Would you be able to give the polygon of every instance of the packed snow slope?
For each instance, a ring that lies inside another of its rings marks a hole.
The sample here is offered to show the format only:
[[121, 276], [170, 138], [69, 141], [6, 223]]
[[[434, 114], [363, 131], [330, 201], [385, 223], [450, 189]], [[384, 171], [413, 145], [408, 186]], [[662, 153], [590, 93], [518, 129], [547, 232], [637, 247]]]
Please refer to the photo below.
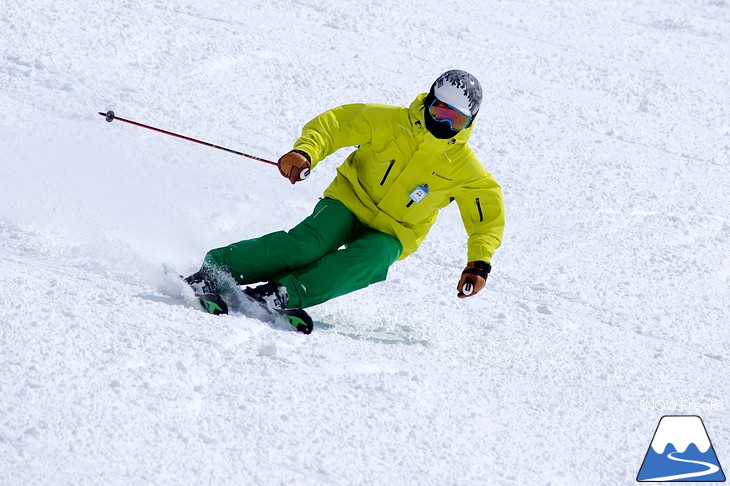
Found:
[[[4, 0], [0, 18], [0, 484], [508, 485], [632, 485], [662, 414], [701, 414], [722, 464], [730, 464], [730, 292], [730, 4], [725, 0], [453, 2], [284, 0], [276, 2], [174, 1]], [[478, 156], [504, 187], [508, 227], [486, 290], [474, 298], [457, 300], [455, 288], [465, 262], [465, 236], [456, 206], [445, 209], [418, 253], [393, 266], [388, 281], [310, 309], [318, 325], [310, 337], [242, 316], [210, 317], [176, 296], [180, 288], [161, 270], [164, 263], [183, 275], [196, 270], [207, 249], [293, 226], [308, 214], [350, 149], [343, 149], [321, 164], [308, 181], [292, 186], [270, 166], [118, 122], [108, 124], [96, 112], [114, 109], [118, 115], [274, 160], [290, 148], [304, 123], [325, 109], [345, 103], [368, 102], [406, 106], [442, 72], [453, 67], [471, 71], [482, 83], [486, 94], [471, 143]]]

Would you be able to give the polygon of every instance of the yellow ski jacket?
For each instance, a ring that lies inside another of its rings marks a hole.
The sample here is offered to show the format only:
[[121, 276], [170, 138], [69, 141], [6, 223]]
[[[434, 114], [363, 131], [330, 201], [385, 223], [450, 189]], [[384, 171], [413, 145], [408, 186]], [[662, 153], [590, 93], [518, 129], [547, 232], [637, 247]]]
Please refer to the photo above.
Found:
[[355, 104], [340, 106], [323, 113], [304, 125], [301, 137], [294, 143], [294, 149], [306, 152], [311, 158], [312, 167], [339, 148], [350, 146], [359, 146], [337, 170], [337, 175], [324, 194], [345, 204], [363, 224], [397, 238], [403, 246], [401, 260], [416, 250], [436, 220], [439, 210], [455, 200], [458, 205], [467, 235], [467, 261], [481, 260], [489, 263], [502, 238], [504, 226], [504, 208], [501, 189], [491, 174], [486, 171], [467, 144], [473, 125], [450, 139], [437, 139], [426, 129], [424, 119], [424, 92], [407, 108], [370, 104]]

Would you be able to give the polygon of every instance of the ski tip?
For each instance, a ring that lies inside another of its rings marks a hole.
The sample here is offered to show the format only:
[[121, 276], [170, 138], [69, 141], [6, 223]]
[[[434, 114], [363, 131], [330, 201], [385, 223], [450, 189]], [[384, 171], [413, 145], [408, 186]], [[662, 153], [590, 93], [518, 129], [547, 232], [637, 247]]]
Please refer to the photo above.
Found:
[[283, 314], [289, 322], [296, 330], [298, 332], [308, 335], [312, 333], [313, 329], [313, 321], [307, 312], [301, 309], [286, 309]]
[[228, 314], [228, 307], [225, 301], [217, 294], [208, 293], [206, 294], [202, 294], [198, 296], [200, 303], [207, 312], [214, 315]]

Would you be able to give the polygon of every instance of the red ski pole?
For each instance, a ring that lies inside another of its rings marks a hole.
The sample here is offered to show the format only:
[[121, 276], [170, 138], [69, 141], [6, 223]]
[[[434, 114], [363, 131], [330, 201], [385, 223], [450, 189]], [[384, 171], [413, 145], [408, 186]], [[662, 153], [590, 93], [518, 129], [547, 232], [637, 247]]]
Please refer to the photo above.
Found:
[[[105, 113], [103, 112], [98, 112], [98, 114], [105, 117], [106, 121], [111, 123], [112, 121], [117, 120], [137, 126], [155, 131], [200, 144], [225, 151], [230, 153], [266, 163], [271, 165], [278, 166], [277, 163], [269, 160], [220, 146], [207, 142], [179, 134], [140, 123], [120, 117], [116, 116], [114, 112], [110, 110]], [[302, 179], [306, 179], [310, 174], [310, 170], [305, 168], [299, 176]]]

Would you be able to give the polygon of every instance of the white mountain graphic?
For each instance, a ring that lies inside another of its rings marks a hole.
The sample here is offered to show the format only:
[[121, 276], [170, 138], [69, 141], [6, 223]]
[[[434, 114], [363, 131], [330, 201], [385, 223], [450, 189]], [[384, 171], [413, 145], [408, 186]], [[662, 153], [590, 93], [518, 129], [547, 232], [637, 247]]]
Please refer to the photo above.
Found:
[[661, 419], [651, 446], [657, 454], [663, 454], [667, 444], [672, 443], [679, 453], [685, 452], [688, 446], [692, 443], [696, 445], [700, 452], [704, 453], [712, 446], [701, 419], [697, 416], [666, 416]]

